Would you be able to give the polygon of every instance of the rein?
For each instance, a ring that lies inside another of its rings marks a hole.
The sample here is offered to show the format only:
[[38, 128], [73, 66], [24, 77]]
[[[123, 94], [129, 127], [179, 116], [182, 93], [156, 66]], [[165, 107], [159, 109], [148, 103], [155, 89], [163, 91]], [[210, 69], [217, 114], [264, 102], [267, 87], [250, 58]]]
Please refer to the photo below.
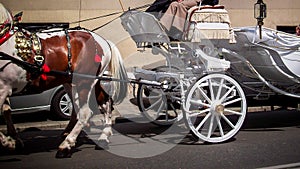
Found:
[[13, 63], [21, 67], [27, 71], [35, 73], [38, 73], [48, 75], [62, 75], [67, 77], [71, 77], [76, 76], [83, 78], [96, 79], [106, 81], [113, 81], [129, 83], [138, 84], [152, 85], [153, 86], [162, 87], [162, 84], [158, 82], [154, 81], [150, 81], [142, 79], [133, 79], [123, 80], [110, 77], [106, 75], [101, 76], [97, 76], [85, 74], [81, 74], [72, 72], [61, 71], [53, 70], [44, 71], [43, 68], [38, 67], [37, 65], [26, 62], [13, 57], [5, 53], [0, 51], [0, 60], [7, 60], [12, 61], [5, 65], [5, 67], [10, 64]]
[[[124, 13], [124, 10], [123, 5], [121, 5], [122, 9], [122, 11], [120, 12], [116, 12], [104, 15], [98, 16], [99, 17], [94, 17], [90, 18], [77, 21], [73, 22], [69, 23], [71, 24], [75, 24], [78, 23], [80, 24], [81, 22], [85, 22], [97, 19], [99, 19], [115, 15], [118, 15]], [[93, 32], [111, 23], [117, 19], [119, 18], [119, 16], [107, 22], [102, 25], [91, 30]], [[131, 9], [129, 6], [128, 10], [137, 10], [145, 8], [150, 6], [153, 4], [148, 4], [134, 8]]]
[[[40, 56], [40, 51], [41, 49], [33, 47], [32, 51], [38, 55], [33, 59], [37, 62], [35, 64], [29, 63], [23, 60], [20, 60], [3, 52], [0, 51], [0, 60], [8, 60], [12, 62], [6, 64], [8, 65], [12, 63], [13, 63], [21, 67], [27, 71], [30, 72], [37, 74], [44, 75], [53, 74], [57, 74], [69, 76], [74, 74], [71, 70], [72, 66], [71, 61], [72, 54], [71, 56], [71, 46], [70, 41], [69, 30], [78, 29], [79, 29], [77, 26], [76, 28], [72, 28], [64, 29], [67, 41], [68, 55], [68, 67], [67, 71], [63, 72], [64, 71], [58, 71], [50, 70], [48, 66], [44, 64], [44, 61], [43, 56]], [[96, 17], [77, 21], [75, 22], [71, 22], [71, 24], [89, 21], [92, 20], [106, 17], [119, 14], [124, 13], [124, 9], [122, 12], [116, 12], [109, 14]], [[15, 31], [10, 30], [4, 34], [0, 39], [0, 45], [7, 41], [10, 37], [14, 35]], [[103, 25], [92, 30], [90, 31], [92, 32], [105, 26], [117, 19], [118, 17]], [[32, 46], [39, 46], [40, 42], [35, 37], [35, 33], [34, 36], [34, 40], [32, 44], [35, 44]], [[152, 4], [147, 4], [142, 6], [134, 8], [132, 9], [136, 10], [148, 7]], [[19, 21], [21, 16], [22, 16], [22, 13], [18, 13], [14, 19], [14, 21]], [[87, 77], [90, 78], [99, 79], [99, 77], [94, 76], [90, 77], [91, 76]], [[25, 51], [21, 51], [21, 53], [25, 56], [27, 51], [23, 50]], [[112, 81], [111, 77], [110, 79], [100, 78], [103, 80], [108, 80]], [[18, 25], [18, 28], [20, 28], [20, 25]], [[57, 31], [61, 31], [62, 30], [57, 30]], [[86, 76], [84, 75], [79, 75], [82, 76]], [[127, 10], [131, 10], [130, 8]], [[51, 31], [51, 32], [55, 32], [55, 31]], [[4, 26], [4, 24], [1, 25]], [[97, 59], [96, 56], [95, 59]]]
[[98, 76], [86, 74], [74, 73], [70, 73], [62, 71], [51, 70], [48, 72], [44, 74], [51, 75], [61, 75], [69, 77], [70, 76], [76, 76], [81, 78], [94, 79], [100, 80], [103, 81], [112, 81], [135, 84], [141, 84], [154, 86], [158, 87], [162, 87], [163, 84], [159, 82], [146, 80], [144, 79], [129, 79], [125, 80], [114, 78], [113, 78], [108, 75], [103, 74], [103, 76]]

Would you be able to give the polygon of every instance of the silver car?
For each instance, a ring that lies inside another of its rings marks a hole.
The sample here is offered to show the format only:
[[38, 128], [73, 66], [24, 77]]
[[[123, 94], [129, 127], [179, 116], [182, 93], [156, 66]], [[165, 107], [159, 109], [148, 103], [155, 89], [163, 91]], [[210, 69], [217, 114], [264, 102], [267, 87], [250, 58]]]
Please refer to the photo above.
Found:
[[72, 102], [62, 86], [57, 86], [59, 87], [56, 87], [38, 94], [23, 95], [10, 97], [11, 106], [12, 110], [12, 114], [31, 113], [37, 112], [50, 111], [51, 114], [50, 114], [52, 118], [56, 119], [63, 120], [69, 119], [73, 108]]

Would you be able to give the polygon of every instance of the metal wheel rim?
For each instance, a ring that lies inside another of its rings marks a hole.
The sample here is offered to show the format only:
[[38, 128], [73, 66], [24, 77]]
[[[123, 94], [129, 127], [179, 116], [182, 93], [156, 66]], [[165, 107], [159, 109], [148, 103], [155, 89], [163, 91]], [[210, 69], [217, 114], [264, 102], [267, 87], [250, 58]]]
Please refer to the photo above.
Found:
[[[192, 85], [188, 91], [185, 103], [185, 117], [188, 126], [195, 135], [200, 139], [207, 142], [217, 143], [226, 141], [230, 139], [235, 136], [241, 127], [244, 121], [246, 114], [247, 108], [245, 95], [242, 89], [238, 83], [232, 78], [224, 74], [210, 74], [205, 76]], [[240, 106], [239, 110], [235, 110], [235, 107], [229, 107], [235, 104], [241, 105]], [[203, 88], [207, 87], [206, 90], [214, 94], [206, 94]]]
[[61, 98], [59, 103], [59, 107], [62, 114], [64, 114], [66, 116], [70, 117], [73, 109], [72, 102], [69, 96], [67, 95], [69, 94], [64, 94]]

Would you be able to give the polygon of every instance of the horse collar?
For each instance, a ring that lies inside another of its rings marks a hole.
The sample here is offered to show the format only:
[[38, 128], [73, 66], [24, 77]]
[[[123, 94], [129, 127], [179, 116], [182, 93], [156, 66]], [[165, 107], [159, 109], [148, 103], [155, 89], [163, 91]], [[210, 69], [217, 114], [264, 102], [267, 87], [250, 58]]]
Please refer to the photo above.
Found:
[[38, 65], [40, 68], [44, 63], [44, 58], [41, 54], [41, 43], [39, 37], [34, 33], [30, 34], [29, 32], [19, 31], [16, 34], [16, 44], [17, 54], [22, 60], [27, 61], [33, 58], [34, 61], [36, 65]]

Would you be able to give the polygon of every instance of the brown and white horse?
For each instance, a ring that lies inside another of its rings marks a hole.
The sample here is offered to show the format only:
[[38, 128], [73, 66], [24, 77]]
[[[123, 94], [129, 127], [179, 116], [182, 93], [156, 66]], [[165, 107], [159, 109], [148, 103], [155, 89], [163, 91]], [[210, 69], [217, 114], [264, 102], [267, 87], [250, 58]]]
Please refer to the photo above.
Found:
[[[117, 48], [113, 43], [107, 41], [100, 36], [90, 31], [82, 29], [49, 30], [33, 34], [20, 29], [14, 30], [12, 25], [10, 29], [5, 35], [6, 39], [0, 45], [1, 58], [0, 63], [0, 105], [8, 126], [8, 134], [15, 136], [17, 134], [12, 122], [9, 106], [5, 104], [6, 99], [12, 94], [29, 88], [40, 92], [62, 84], [72, 96], [74, 106], [75, 104], [77, 115], [77, 121], [75, 126], [65, 139], [59, 146], [56, 157], [61, 158], [70, 156], [71, 149], [75, 146], [75, 142], [77, 137], [84, 126], [88, 125], [88, 121], [96, 109], [105, 115], [105, 127], [98, 140], [105, 145], [108, 143], [108, 137], [112, 134], [111, 123], [112, 100], [116, 103], [120, 103], [125, 97], [127, 93], [127, 76], [120, 53]], [[109, 91], [105, 91], [101, 85], [99, 78], [90, 78], [93, 77], [99, 77], [103, 76], [104, 71], [109, 71], [112, 77], [122, 82], [113, 82], [113, 90]], [[14, 148], [15, 144], [1, 132], [0, 137], [1, 144], [10, 148]], [[20, 62], [16, 63], [14, 59], [20, 60], [22, 59], [31, 66], [25, 66]], [[10, 55], [13, 59], [9, 59]]]

